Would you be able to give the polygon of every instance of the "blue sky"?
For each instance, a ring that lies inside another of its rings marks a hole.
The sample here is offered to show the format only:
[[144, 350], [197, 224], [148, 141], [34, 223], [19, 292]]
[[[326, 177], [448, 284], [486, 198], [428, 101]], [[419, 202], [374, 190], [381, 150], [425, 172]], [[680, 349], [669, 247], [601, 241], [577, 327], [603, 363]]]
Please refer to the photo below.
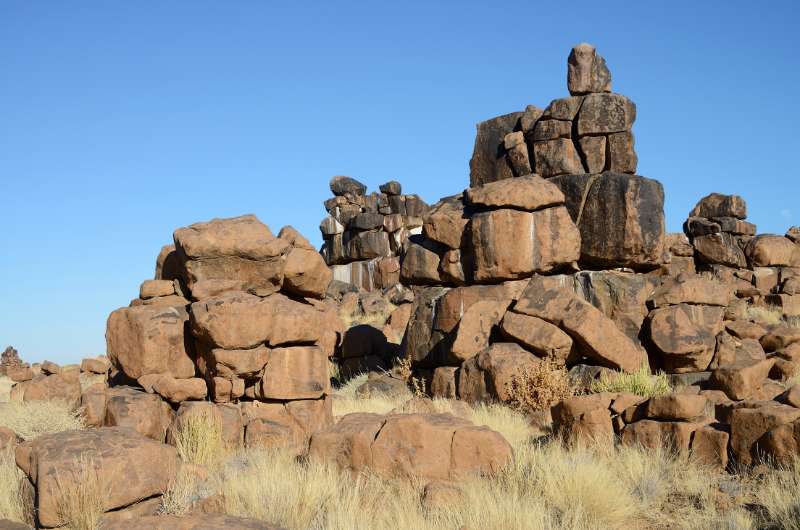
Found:
[[152, 277], [155, 257], [175, 228], [210, 218], [254, 212], [275, 231], [290, 223], [317, 243], [329, 177], [338, 174], [355, 176], [372, 188], [393, 178], [430, 202], [465, 188], [476, 122], [566, 95], [566, 58], [572, 45], [585, 41], [595, 44], [612, 71], [614, 89], [637, 102], [636, 141], [640, 174], [661, 180], [665, 188], [667, 228], [675, 232], [698, 198], [712, 191], [743, 194], [759, 231], [783, 233], [790, 224], [800, 224], [800, 180], [797, 176], [800, 71], [797, 2], [402, 2], [388, 3], [239, 1], [235, 2], [0, 2], [0, 173], [3, 225], [0, 236], [0, 348], [13, 343], [25, 359], [70, 362], [105, 351], [104, 332], [107, 313], [136, 297], [140, 281]]

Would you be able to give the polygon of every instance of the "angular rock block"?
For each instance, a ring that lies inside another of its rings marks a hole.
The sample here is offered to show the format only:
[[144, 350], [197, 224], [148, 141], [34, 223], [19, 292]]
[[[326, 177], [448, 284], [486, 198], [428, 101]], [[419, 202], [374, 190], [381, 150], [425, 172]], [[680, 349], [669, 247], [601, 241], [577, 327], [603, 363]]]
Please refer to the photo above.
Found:
[[651, 269], [666, 261], [665, 245], [664, 198], [663, 187], [658, 181], [639, 176], [619, 173], [603, 173], [599, 175], [565, 175], [549, 180], [559, 187], [566, 197], [566, 205], [581, 234], [581, 261], [593, 266], [609, 267], [628, 267], [636, 269]]
[[604, 58], [596, 52], [595, 46], [585, 43], [581, 43], [572, 49], [568, 58], [568, 88], [571, 95], [611, 91], [611, 75]]
[[471, 227], [473, 267], [473, 276], [476, 282], [496, 282], [527, 277], [537, 272], [549, 272], [572, 263], [578, 258], [582, 238], [564, 206], [529, 212], [507, 209], [501, 209], [475, 214], [470, 221]]
[[493, 118], [477, 124], [477, 132], [472, 157], [470, 161], [470, 186], [479, 186], [491, 182], [514, 177], [513, 172], [510, 164], [505, 154], [504, 139], [507, 134], [513, 132], [523, 114], [522, 112], [515, 112]]

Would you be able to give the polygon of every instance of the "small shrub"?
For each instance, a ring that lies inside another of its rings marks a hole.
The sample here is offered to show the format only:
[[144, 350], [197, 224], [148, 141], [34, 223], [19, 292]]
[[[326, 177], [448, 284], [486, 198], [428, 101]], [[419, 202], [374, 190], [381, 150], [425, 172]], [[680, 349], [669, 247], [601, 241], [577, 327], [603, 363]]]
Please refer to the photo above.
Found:
[[564, 362], [556, 359], [547, 358], [513, 376], [507, 384], [507, 390], [510, 397], [509, 405], [513, 408], [526, 412], [534, 412], [547, 409], [557, 403], [574, 395], [576, 391], [570, 382]]
[[100, 519], [105, 510], [105, 495], [106, 487], [98, 473], [92, 461], [84, 457], [82, 457], [75, 462], [76, 470], [67, 476], [56, 476], [56, 483], [59, 490], [59, 503], [58, 508], [59, 514], [70, 530], [96, 530], [99, 525]]
[[0, 520], [5, 519], [21, 523], [32, 524], [32, 512], [31, 501], [26, 494], [27, 479], [22, 471], [16, 466], [13, 449], [9, 448], [0, 452]]
[[56, 400], [51, 401], [42, 401], [18, 403], [16, 402], [6, 403], [0, 406], [0, 426], [8, 427], [24, 440], [31, 440], [45, 434], [55, 433], [70, 430], [84, 429], [85, 425], [81, 415], [81, 409], [74, 410], [67, 404]]
[[222, 434], [222, 426], [220, 418], [213, 414], [213, 411], [208, 408], [200, 408], [199, 410], [190, 412], [187, 416], [182, 419], [182, 425], [175, 435], [175, 446], [182, 461], [189, 463], [215, 467], [225, 456], [226, 450]]
[[651, 397], [669, 393], [673, 390], [670, 384], [668, 376], [663, 372], [659, 371], [654, 374], [652, 374], [646, 365], [641, 367], [636, 371], [632, 373], [618, 372], [612, 376], [602, 375], [600, 379], [593, 382], [591, 386], [591, 391], [595, 393], [604, 392], [621, 393], [623, 392], [635, 394], [644, 397]]
[[171, 481], [167, 489], [163, 494], [161, 500], [160, 514], [182, 516], [189, 512], [194, 502], [198, 497], [199, 484], [198, 483], [197, 474], [187, 470], [182, 466]]
[[752, 306], [747, 306], [746, 313], [747, 318], [756, 322], [772, 325], [781, 323], [783, 318], [783, 312], [780, 308], [773, 306], [764, 307]]

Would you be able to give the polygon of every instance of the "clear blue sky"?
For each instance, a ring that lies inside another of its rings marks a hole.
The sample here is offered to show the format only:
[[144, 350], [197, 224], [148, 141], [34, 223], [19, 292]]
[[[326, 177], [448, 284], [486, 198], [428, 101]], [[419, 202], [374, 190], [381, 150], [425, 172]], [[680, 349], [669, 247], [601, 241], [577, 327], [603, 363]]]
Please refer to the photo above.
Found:
[[783, 233], [789, 225], [800, 223], [798, 156], [800, 58], [798, 2], [410, 2], [378, 3], [237, 1], [233, 2], [6, 2], [0, 3], [0, 190], [3, 224], [0, 234], [0, 348], [13, 343], [25, 359], [70, 362], [105, 351], [104, 332], [107, 313], [136, 297], [140, 281], [152, 277], [155, 257], [177, 227], [212, 218], [254, 212], [275, 231], [290, 223], [317, 243], [329, 176], [346, 173], [364, 181], [371, 189], [392, 178], [430, 202], [466, 187], [476, 121], [566, 96], [566, 57], [572, 45], [585, 41], [595, 44], [611, 68], [615, 90], [637, 102], [636, 140], [640, 174], [659, 179], [665, 186], [667, 227], [675, 232], [697, 199], [710, 191], [743, 194], [759, 231]]

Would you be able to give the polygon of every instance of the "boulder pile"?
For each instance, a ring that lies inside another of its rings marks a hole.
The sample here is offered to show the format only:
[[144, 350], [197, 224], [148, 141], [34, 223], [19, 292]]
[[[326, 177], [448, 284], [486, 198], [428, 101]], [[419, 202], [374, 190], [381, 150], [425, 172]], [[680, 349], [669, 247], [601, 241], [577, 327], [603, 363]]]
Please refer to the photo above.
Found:
[[391, 287], [399, 282], [399, 254], [409, 235], [421, 233], [422, 217], [428, 212], [428, 205], [416, 195], [403, 195], [401, 184], [396, 181], [390, 181], [380, 186], [380, 192], [367, 193], [367, 186], [350, 177], [337, 176], [330, 179], [330, 189], [335, 196], [324, 202], [328, 215], [321, 221], [320, 228], [324, 242], [321, 253], [332, 270], [334, 279], [355, 285], [367, 291]]
[[17, 350], [13, 346], [8, 346], [0, 355], [0, 376], [7, 376], [11, 373], [19, 369], [23, 369], [27, 366], [20, 358]]
[[208, 400], [218, 404], [237, 403], [234, 408], [218, 407], [219, 415], [234, 414], [231, 423], [244, 426], [243, 439], [251, 445], [288, 442], [302, 448], [312, 432], [331, 424], [328, 363], [341, 339], [343, 328], [334, 303], [324, 297], [332, 275], [319, 253], [291, 226], [284, 227], [276, 236], [253, 215], [225, 219], [216, 219], [175, 230], [174, 244], [163, 248], [157, 260], [155, 279], [142, 282], [138, 299], [110, 314], [106, 334], [109, 358], [114, 366], [116, 380], [146, 390], [113, 389], [88, 397], [97, 423], [107, 425], [133, 424], [141, 433], [164, 442], [174, 414], [168, 403], [178, 407], [176, 421], [193, 400]]

